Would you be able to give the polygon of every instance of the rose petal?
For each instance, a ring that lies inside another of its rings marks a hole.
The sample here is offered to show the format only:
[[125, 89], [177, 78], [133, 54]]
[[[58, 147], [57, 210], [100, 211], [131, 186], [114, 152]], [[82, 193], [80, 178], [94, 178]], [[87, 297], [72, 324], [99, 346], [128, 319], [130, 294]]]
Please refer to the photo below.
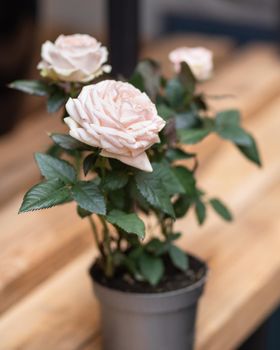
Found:
[[100, 154], [101, 155], [105, 157], [117, 159], [122, 162], [126, 164], [144, 171], [148, 172], [152, 172], [153, 170], [152, 166], [146, 153], [144, 152], [134, 157], [123, 156], [111, 153], [104, 150], [102, 150]]

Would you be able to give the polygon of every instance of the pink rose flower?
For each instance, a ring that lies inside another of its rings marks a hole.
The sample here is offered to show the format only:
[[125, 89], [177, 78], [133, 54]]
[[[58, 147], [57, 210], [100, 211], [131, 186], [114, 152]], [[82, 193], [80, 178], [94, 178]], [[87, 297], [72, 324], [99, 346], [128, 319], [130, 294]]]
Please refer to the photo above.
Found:
[[41, 70], [41, 75], [56, 80], [72, 82], [86, 82], [90, 81], [104, 72], [110, 72], [111, 67], [103, 64], [107, 61], [108, 55], [107, 48], [103, 46], [94, 38], [88, 35], [75, 34], [66, 36], [62, 35], [59, 36], [54, 43], [47, 41], [42, 45], [41, 53], [42, 61], [38, 64], [37, 68]]
[[153, 171], [151, 164], [145, 151], [155, 143], [160, 142], [158, 134], [165, 124], [164, 120], [158, 116], [155, 106], [146, 94], [142, 92], [129, 83], [110, 80], [105, 80], [96, 84], [83, 87], [79, 96], [75, 99], [70, 98], [66, 105], [66, 109], [70, 116], [64, 119], [70, 130], [70, 135], [76, 139], [94, 147], [103, 149], [100, 154], [105, 157], [114, 158], [124, 163], [144, 171]]
[[180, 64], [185, 61], [189, 66], [193, 73], [195, 77], [198, 81], [202, 81], [210, 78], [212, 74], [213, 68], [213, 55], [211, 51], [207, 49], [202, 47], [192, 48], [185, 47], [181, 47], [174, 50], [169, 53], [169, 58], [171, 62], [172, 62], [174, 66], [174, 70], [178, 73], [180, 70]]

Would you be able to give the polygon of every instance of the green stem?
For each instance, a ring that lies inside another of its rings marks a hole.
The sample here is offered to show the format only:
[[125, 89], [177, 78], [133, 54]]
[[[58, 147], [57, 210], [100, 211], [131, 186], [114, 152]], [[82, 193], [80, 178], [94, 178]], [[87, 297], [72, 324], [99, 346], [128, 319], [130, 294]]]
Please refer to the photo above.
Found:
[[156, 215], [159, 223], [160, 224], [161, 232], [165, 238], [166, 240], [168, 235], [166, 221], [164, 219], [162, 215], [158, 214]]
[[101, 178], [103, 179], [105, 177], [105, 173], [106, 169], [105, 170], [106, 164], [106, 160], [103, 156], [101, 159]]
[[101, 248], [100, 249], [100, 245], [98, 237], [98, 231], [94, 221], [92, 217], [90, 216], [88, 216], [89, 222], [90, 222], [90, 226], [91, 226], [94, 238], [97, 248], [98, 248], [101, 255], [104, 256], [104, 254]]
[[105, 275], [108, 277], [112, 277], [114, 272], [113, 265], [112, 253], [110, 243], [110, 239], [109, 232], [107, 224], [105, 220], [102, 216], [99, 216], [99, 218], [103, 226], [104, 239], [103, 237], [104, 244], [106, 251], [106, 258], [105, 271]]
[[78, 175], [79, 174], [81, 169], [82, 163], [81, 161], [82, 159], [80, 154], [75, 154], [74, 159], [75, 157], [75, 164], [77, 171]]

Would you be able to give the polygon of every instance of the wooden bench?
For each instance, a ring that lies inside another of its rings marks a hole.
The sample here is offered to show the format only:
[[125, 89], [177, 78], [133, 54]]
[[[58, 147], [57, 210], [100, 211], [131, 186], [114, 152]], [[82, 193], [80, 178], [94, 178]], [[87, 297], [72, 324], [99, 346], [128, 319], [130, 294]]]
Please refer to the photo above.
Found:
[[[206, 140], [199, 147], [202, 152], [202, 164], [198, 182], [212, 195], [217, 195], [230, 204], [237, 219], [232, 225], [224, 223], [211, 213], [206, 225], [198, 229], [192, 215], [177, 223], [178, 229], [189, 228], [180, 243], [183, 247], [207, 260], [211, 269], [208, 285], [200, 306], [196, 349], [215, 350], [225, 350], [235, 348], [264, 320], [280, 301], [280, 258], [279, 251], [280, 237], [279, 230], [280, 222], [277, 214], [278, 188], [280, 169], [278, 154], [280, 140], [277, 134], [279, 129], [280, 91], [280, 63], [275, 50], [270, 46], [256, 45], [232, 54], [218, 69], [214, 80], [204, 85], [209, 94], [222, 93], [227, 88], [229, 93], [242, 96], [231, 101], [241, 107], [246, 116], [245, 124], [258, 138], [265, 167], [260, 171], [245, 161], [233, 146], [219, 142], [214, 136]], [[51, 131], [62, 124], [47, 115], [38, 116], [39, 120], [30, 117], [10, 136], [0, 141], [1, 150], [5, 156], [0, 166], [2, 184], [0, 222], [1, 226], [0, 245], [0, 309], [3, 313], [0, 322], [1, 348], [9, 350], [19, 349], [30, 350], [46, 349], [71, 350], [101, 349], [98, 304], [92, 293], [92, 289], [87, 270], [96, 253], [86, 220], [79, 220], [72, 204], [42, 212], [15, 216], [21, 200], [22, 192], [38, 175], [30, 154], [45, 147], [48, 141], [43, 135], [44, 130]], [[213, 108], [221, 109], [226, 101], [213, 101]], [[251, 77], [248, 86], [246, 73]]]

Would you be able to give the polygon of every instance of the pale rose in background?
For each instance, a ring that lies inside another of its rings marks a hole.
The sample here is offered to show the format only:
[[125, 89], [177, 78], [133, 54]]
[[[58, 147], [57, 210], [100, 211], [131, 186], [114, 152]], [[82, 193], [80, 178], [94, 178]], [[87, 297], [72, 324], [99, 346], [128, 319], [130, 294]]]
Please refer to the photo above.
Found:
[[70, 130], [70, 135], [76, 139], [94, 147], [102, 148], [101, 156], [117, 159], [126, 164], [145, 171], [153, 171], [151, 164], [145, 151], [155, 143], [160, 142], [158, 134], [165, 125], [165, 121], [158, 115], [155, 106], [147, 95], [128, 83], [111, 80], [105, 80], [96, 84], [85, 86], [82, 90], [78, 98], [74, 99], [70, 98], [67, 103], [65, 108], [70, 116], [64, 119]]
[[85, 34], [76, 34], [67, 36], [61, 35], [59, 36], [54, 43], [47, 41], [42, 45], [41, 52], [42, 61], [38, 64], [37, 68], [41, 70], [41, 75], [56, 80], [71, 82], [88, 82], [105, 72], [110, 72], [111, 68], [109, 65], [104, 65], [108, 58], [108, 53], [107, 48], [103, 46], [94, 38]]
[[180, 70], [180, 66], [181, 62], [186, 62], [191, 69], [196, 79], [199, 81], [207, 80], [211, 77], [213, 69], [213, 55], [211, 51], [205, 48], [201, 47], [191, 48], [185, 47], [181, 47], [174, 50], [169, 53], [169, 60], [173, 63], [175, 71], [178, 73]]

